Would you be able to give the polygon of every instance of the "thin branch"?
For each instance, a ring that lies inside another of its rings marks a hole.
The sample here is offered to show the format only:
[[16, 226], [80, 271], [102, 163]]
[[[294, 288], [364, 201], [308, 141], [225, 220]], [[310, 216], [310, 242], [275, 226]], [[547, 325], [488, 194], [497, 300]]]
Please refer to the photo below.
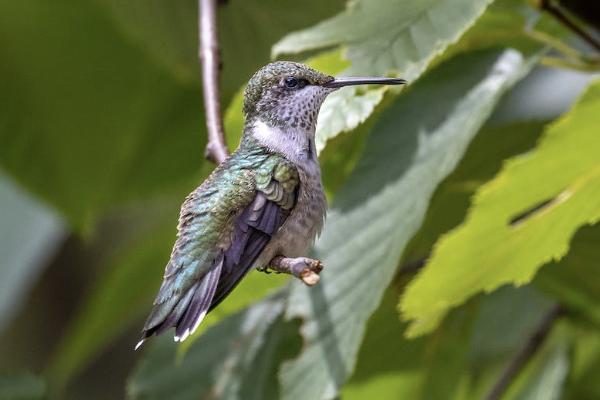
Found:
[[208, 141], [205, 152], [205, 157], [216, 163], [220, 163], [226, 159], [228, 155], [228, 151], [225, 141], [224, 131], [221, 113], [219, 82], [219, 56], [216, 12], [217, 4], [217, 0], [199, 0], [199, 36], [200, 48], [199, 53], [202, 69], [203, 94], [208, 134]]
[[536, 353], [545, 341], [558, 317], [563, 313], [562, 306], [556, 305], [547, 313], [527, 341], [524, 346], [515, 356], [510, 362], [492, 389], [485, 398], [487, 400], [499, 400], [519, 373], [524, 368], [528, 362]]
[[593, 64], [589, 63], [583, 63], [567, 60], [562, 58], [547, 56], [543, 56], [540, 60], [539, 64], [547, 67], [558, 68], [580, 71], [585, 72], [598, 72], [600, 69], [600, 63]]
[[[269, 268], [278, 273], [282, 273], [292, 275], [301, 280], [308, 286], [314, 286], [321, 280], [319, 275], [323, 268], [321, 261], [304, 257], [292, 258], [277, 256], [270, 263]], [[265, 268], [264, 272], [268, 272]]]
[[541, 31], [535, 30], [527, 30], [525, 33], [526, 36], [532, 39], [545, 46], [548, 46], [554, 50], [560, 53], [564, 56], [572, 60], [576, 60], [578, 61], [584, 59], [586, 56], [578, 50], [565, 43], [559, 39], [554, 36]]
[[579, 36], [597, 51], [600, 51], [600, 42], [595, 38], [583, 29], [574, 21], [567, 15], [563, 12], [561, 8], [555, 5], [552, 0], [538, 0], [538, 6], [540, 9], [549, 13], [559, 20], [559, 21], [570, 29]]

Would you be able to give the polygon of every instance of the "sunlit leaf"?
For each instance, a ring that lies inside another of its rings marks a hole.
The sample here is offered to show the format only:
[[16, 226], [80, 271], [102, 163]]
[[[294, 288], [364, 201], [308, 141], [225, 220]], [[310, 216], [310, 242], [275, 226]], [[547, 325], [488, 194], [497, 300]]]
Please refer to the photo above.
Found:
[[308, 29], [290, 34], [275, 45], [272, 52], [276, 55], [299, 52], [341, 45], [347, 46], [347, 56], [353, 72], [365, 72], [380, 74], [398, 71], [409, 79], [413, 79], [422, 73], [428, 62], [445, 48], [448, 44], [457, 40], [460, 36], [483, 12], [490, 2], [489, 0], [428, 0], [416, 2], [407, 0], [375, 1], [358, 0], [349, 3], [343, 12]]
[[428, 264], [408, 288], [401, 302], [401, 310], [404, 318], [414, 321], [406, 334], [413, 336], [429, 332], [434, 329], [449, 309], [459, 304], [479, 291], [491, 291], [503, 284], [512, 283], [519, 285], [530, 281], [540, 266], [551, 260], [558, 260], [566, 254], [570, 239], [579, 226], [597, 222], [600, 216], [600, 138], [597, 134], [597, 115], [600, 104], [600, 83], [596, 82], [565, 117], [549, 127], [536, 150], [527, 155], [511, 160], [497, 177], [482, 187], [476, 195], [473, 206], [464, 224], [440, 239]]

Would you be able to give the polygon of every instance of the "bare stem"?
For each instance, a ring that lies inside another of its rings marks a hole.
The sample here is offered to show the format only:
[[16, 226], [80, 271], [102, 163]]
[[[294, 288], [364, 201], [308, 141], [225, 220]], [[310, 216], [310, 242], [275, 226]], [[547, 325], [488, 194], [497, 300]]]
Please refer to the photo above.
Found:
[[492, 389], [485, 398], [487, 400], [499, 400], [519, 373], [524, 368], [528, 362], [536, 353], [542, 345], [553, 327], [554, 323], [564, 310], [557, 304], [546, 314], [540, 323], [533, 332], [524, 346], [515, 356], [510, 362]]
[[595, 38], [583, 29], [574, 21], [570, 17], [564, 13], [562, 9], [554, 4], [552, 0], [538, 0], [538, 7], [554, 16], [554, 17], [580, 37], [597, 51], [600, 51], [600, 42]]
[[544, 32], [535, 30], [529, 30], [525, 34], [530, 38], [536, 41], [557, 51], [566, 57], [572, 60], [580, 60], [585, 57], [582, 53], [563, 42], [557, 38]]
[[600, 63], [595, 64], [587, 63], [582, 63], [574, 61], [566, 60], [562, 58], [547, 56], [540, 58], [540, 64], [547, 67], [558, 68], [580, 71], [585, 72], [598, 72], [600, 69]]
[[321, 261], [304, 257], [292, 258], [288, 258], [280, 256], [276, 256], [270, 263], [269, 268], [277, 272], [292, 275], [303, 281], [307, 286], [313, 286], [319, 282], [320, 278], [319, 274], [323, 268]]
[[221, 113], [219, 82], [219, 55], [216, 14], [217, 0], [199, 0], [199, 39], [200, 45], [199, 54], [202, 70], [203, 95], [206, 114], [206, 119], [208, 134], [208, 141], [205, 152], [205, 157], [216, 163], [220, 163], [226, 159], [229, 153], [225, 141], [224, 131]]

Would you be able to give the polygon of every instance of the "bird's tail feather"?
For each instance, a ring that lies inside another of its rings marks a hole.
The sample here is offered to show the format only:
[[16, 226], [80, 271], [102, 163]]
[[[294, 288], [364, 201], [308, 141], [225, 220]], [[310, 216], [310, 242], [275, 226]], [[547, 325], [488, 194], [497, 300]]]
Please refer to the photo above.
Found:
[[176, 341], [182, 342], [197, 329], [209, 309], [216, 291], [223, 264], [223, 256], [218, 263], [211, 268], [202, 279], [192, 286], [174, 307], [163, 321], [154, 326], [146, 327], [140, 340], [135, 347], [136, 351], [142, 345], [147, 338], [154, 334], [160, 334], [172, 327], [176, 328], [174, 339]]
[[215, 294], [210, 305], [209, 312], [222, 302], [252, 268], [254, 262], [270, 238], [268, 235], [251, 228], [248, 232], [247, 246], [241, 259], [232, 257], [229, 250], [225, 254], [223, 272], [217, 286]]
[[214, 296], [221, 273], [223, 262], [221, 257], [221, 261], [207, 273], [199, 283], [197, 288], [185, 312], [177, 324], [176, 327], [175, 341], [183, 341], [196, 330], [202, 320], [208, 311]]

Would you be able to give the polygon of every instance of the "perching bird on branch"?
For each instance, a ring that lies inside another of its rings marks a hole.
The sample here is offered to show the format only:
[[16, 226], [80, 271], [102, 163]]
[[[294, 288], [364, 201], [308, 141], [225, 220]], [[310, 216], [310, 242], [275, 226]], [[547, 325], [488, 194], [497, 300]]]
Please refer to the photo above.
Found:
[[309, 285], [317, 284], [322, 266], [320, 261], [303, 257], [322, 227], [326, 210], [326, 202], [314, 140], [318, 112], [327, 95], [344, 86], [366, 84], [403, 84], [405, 80], [392, 78], [334, 78], [295, 62], [274, 62], [260, 69], [249, 81], [244, 94], [245, 125], [241, 142], [237, 150], [227, 159], [195, 190], [186, 199], [181, 210], [178, 228], [178, 236], [164, 274], [164, 279], [136, 349], [150, 336], [175, 327], [175, 341], [183, 341], [194, 332], [206, 314], [220, 303], [252, 268], [266, 271], [270, 269], [295, 275]]

